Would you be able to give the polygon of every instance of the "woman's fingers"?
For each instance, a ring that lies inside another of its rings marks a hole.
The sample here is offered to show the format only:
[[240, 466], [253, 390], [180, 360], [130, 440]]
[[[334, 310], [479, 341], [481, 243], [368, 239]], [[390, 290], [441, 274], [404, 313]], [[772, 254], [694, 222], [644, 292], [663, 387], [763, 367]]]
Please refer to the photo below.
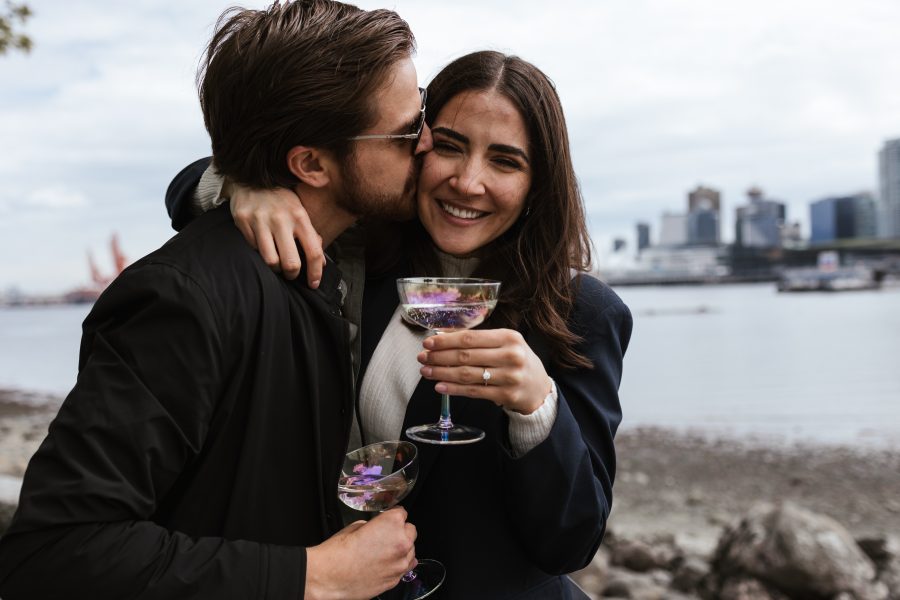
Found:
[[313, 226], [305, 209], [300, 206], [295, 209], [293, 236], [299, 240], [305, 256], [307, 265], [307, 281], [310, 288], [315, 289], [319, 286], [326, 261], [321, 237]]
[[294, 279], [299, 275], [302, 265], [298, 249], [294, 241], [293, 228], [292, 223], [285, 221], [280, 221], [273, 227], [273, 234], [274, 242], [280, 261], [280, 267], [283, 274], [287, 279]]
[[465, 385], [485, 385], [484, 373], [486, 369], [490, 375], [487, 381], [487, 386], [494, 386], [509, 385], [513, 383], [513, 371], [494, 367], [476, 367], [472, 366], [460, 367], [441, 367], [425, 366], [420, 369], [422, 376], [428, 379]]
[[524, 343], [522, 336], [518, 332], [507, 329], [480, 330], [462, 331], [432, 336], [425, 339], [423, 346], [428, 350], [466, 349], [477, 348], [494, 348], [513, 343]]
[[273, 236], [268, 227], [264, 223], [257, 222], [253, 227], [255, 238], [257, 242], [259, 252], [266, 265], [276, 272], [280, 272], [280, 260]]
[[459, 366], [468, 365], [480, 367], [491, 366], [505, 366], [511, 363], [510, 358], [513, 353], [503, 348], [496, 349], [475, 349], [471, 350], [465, 349], [456, 350], [426, 351], [420, 352], [417, 356], [417, 360], [424, 365], [437, 366]]

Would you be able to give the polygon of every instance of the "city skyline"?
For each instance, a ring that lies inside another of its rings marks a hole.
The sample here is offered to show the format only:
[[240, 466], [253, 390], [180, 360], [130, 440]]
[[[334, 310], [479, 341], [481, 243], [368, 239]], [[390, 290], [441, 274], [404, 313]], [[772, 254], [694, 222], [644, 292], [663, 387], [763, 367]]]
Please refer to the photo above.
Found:
[[[891, 24], [900, 22], [900, 5], [888, 0], [864, 0], [858, 5], [801, 0], [786, 7], [771, 0], [723, 5], [712, 0], [687, 0], [676, 5], [659, 0], [618, 3], [569, 2], [550, 9], [538, 2], [419, 2], [359, 2], [363, 8], [392, 7], [411, 23], [420, 44], [416, 62], [423, 84], [454, 56], [487, 47], [516, 53], [540, 66], [556, 83], [567, 115], [573, 154], [601, 264], [613, 238], [626, 236], [632, 249], [636, 221], [653, 222], [666, 208], [681, 208], [688, 192], [701, 184], [721, 191], [723, 243], [734, 239], [733, 211], [753, 184], [787, 204], [788, 220], [802, 220], [809, 235], [808, 203], [819, 198], [878, 190], [877, 154], [885, 140], [900, 137], [900, 82], [889, 75], [900, 69], [900, 43]], [[89, 281], [88, 249], [106, 269], [106, 246], [112, 233], [119, 232], [124, 253], [133, 260], [161, 244], [172, 234], [161, 202], [167, 183], [184, 164], [209, 152], [193, 81], [196, 65], [217, 15], [231, 3], [217, 0], [189, 3], [143, 0], [110, 8], [107, 3], [33, 0], [34, 15], [25, 28], [36, 44], [32, 54], [0, 57], [0, 148], [4, 148], [0, 192], [0, 291], [14, 284], [29, 292], [59, 291]]]

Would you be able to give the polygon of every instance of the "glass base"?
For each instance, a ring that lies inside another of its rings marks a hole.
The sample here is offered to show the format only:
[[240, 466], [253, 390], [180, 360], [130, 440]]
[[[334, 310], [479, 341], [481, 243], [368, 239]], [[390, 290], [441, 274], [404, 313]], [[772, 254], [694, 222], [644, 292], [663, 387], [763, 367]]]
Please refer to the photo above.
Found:
[[411, 439], [418, 442], [430, 444], [445, 445], [455, 445], [468, 444], [480, 441], [485, 438], [485, 432], [477, 428], [463, 425], [455, 425], [446, 429], [441, 427], [437, 424], [410, 427], [406, 431], [406, 435]]
[[379, 595], [379, 600], [417, 600], [428, 597], [438, 589], [443, 582], [446, 571], [442, 564], [438, 561], [425, 559], [419, 561], [417, 566], [414, 570], [416, 577], [410, 581], [400, 581], [397, 586]]

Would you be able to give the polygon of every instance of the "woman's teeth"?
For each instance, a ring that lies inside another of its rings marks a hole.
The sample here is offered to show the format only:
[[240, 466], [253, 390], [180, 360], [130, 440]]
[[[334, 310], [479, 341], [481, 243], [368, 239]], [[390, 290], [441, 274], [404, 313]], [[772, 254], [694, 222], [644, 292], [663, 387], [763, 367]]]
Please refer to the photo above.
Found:
[[440, 203], [441, 208], [446, 212], [458, 218], [469, 219], [474, 219], [484, 214], [484, 213], [480, 211], [461, 209], [445, 203], [441, 202]]

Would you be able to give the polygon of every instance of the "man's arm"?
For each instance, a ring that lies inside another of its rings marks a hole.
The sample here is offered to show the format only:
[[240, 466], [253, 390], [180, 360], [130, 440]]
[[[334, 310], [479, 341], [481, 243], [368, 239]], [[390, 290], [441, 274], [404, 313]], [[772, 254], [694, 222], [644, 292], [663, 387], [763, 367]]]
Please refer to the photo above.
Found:
[[152, 520], [161, 502], [204, 447], [210, 421], [231, 368], [227, 359], [239, 352], [223, 331], [227, 330], [201, 288], [178, 268], [158, 263], [132, 267], [122, 274], [100, 298], [85, 322], [78, 380], [26, 471], [19, 509], [6, 535], [0, 539], [0, 597], [9, 600], [41, 598], [142, 599], [200, 598], [231, 599], [368, 599], [392, 587], [414, 561], [415, 527], [405, 522], [405, 510], [389, 511], [367, 523], [356, 523], [317, 546], [308, 549], [213, 537], [193, 537], [162, 527]]

